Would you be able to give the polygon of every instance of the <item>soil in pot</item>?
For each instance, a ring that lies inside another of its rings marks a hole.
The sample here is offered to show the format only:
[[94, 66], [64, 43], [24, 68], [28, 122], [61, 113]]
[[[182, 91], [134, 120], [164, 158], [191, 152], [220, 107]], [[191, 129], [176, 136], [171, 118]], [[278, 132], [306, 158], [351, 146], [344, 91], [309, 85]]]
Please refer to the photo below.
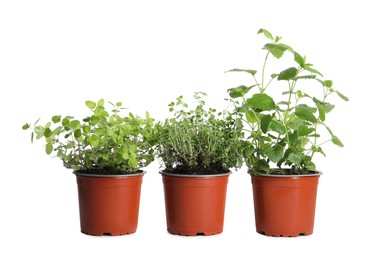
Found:
[[196, 176], [197, 175], [177, 175], [161, 172], [163, 180], [166, 211], [167, 228], [169, 233], [173, 234], [189, 236], [204, 235], [213, 235], [223, 232], [226, 191], [229, 174]]
[[143, 173], [130, 175], [91, 175], [75, 172], [77, 179], [81, 229], [81, 233], [98, 236], [105, 235], [121, 235], [135, 233], [137, 228], [141, 186]]
[[269, 236], [276, 236], [293, 237], [301, 235], [309, 235], [313, 233], [315, 212], [316, 198], [318, 181], [320, 174], [308, 175], [255, 175], [251, 174], [253, 191], [256, 225], [257, 232]]

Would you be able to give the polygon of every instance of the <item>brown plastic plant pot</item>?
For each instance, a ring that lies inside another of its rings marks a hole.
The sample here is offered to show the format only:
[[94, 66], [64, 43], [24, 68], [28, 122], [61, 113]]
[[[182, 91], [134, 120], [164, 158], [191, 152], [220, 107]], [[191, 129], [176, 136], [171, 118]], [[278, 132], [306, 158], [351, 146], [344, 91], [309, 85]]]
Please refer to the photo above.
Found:
[[258, 233], [269, 236], [284, 237], [293, 237], [301, 235], [309, 235], [313, 233], [315, 212], [316, 199], [318, 180], [322, 173], [318, 172], [316, 174], [304, 175], [257, 175], [251, 174], [253, 192], [255, 215], [256, 225], [256, 229]]
[[218, 175], [177, 175], [161, 172], [163, 181], [166, 211], [167, 227], [169, 233], [179, 235], [190, 236], [203, 235], [207, 236], [221, 233], [223, 230], [226, 193], [228, 178], [230, 173]]
[[138, 174], [126, 175], [104, 175], [106, 176], [84, 174], [75, 171], [77, 179], [81, 232], [85, 234], [98, 236], [107, 235], [121, 235], [130, 234], [136, 232], [138, 220], [141, 187], [142, 179], [144, 172]]

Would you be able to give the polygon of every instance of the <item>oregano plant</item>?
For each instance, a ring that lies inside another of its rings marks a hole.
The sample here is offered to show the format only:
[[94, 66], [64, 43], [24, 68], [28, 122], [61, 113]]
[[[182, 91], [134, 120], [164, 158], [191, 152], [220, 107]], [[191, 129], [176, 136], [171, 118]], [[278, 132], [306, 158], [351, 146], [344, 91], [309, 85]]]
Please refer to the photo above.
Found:
[[235, 121], [228, 113], [220, 112], [213, 108], [207, 108], [204, 99], [206, 94], [198, 91], [194, 96], [197, 104], [194, 109], [190, 109], [187, 103], [185, 103], [182, 96], [178, 97], [175, 102], [169, 103], [169, 111], [173, 113], [172, 117], [165, 120], [165, 122], [159, 127], [158, 154], [164, 164], [166, 172], [178, 174], [201, 175], [219, 174], [228, 172], [230, 168], [237, 168], [241, 166], [242, 160], [241, 143], [242, 135], [240, 129], [235, 125]]
[[[305, 57], [288, 45], [281, 42], [281, 36], [274, 37], [268, 30], [260, 29], [257, 34], [262, 34], [270, 41], [262, 48], [266, 53], [261, 70], [245, 69], [233, 69], [228, 72], [243, 72], [249, 74], [254, 79], [254, 84], [249, 86], [243, 85], [228, 90], [230, 101], [236, 106], [233, 114], [236, 118], [236, 124], [240, 126], [245, 135], [243, 155], [250, 171], [254, 173], [305, 174], [317, 170], [313, 161], [314, 155], [319, 153], [325, 156], [323, 145], [330, 142], [338, 146], [343, 147], [342, 143], [326, 122], [326, 116], [334, 109], [335, 105], [329, 102], [332, 97], [336, 96], [343, 100], [348, 101], [347, 97], [333, 87], [333, 81], [324, 78], [323, 74], [314, 68], [313, 64], [309, 63]], [[288, 57], [293, 64], [283, 70], [272, 73], [268, 73], [269, 60], [278, 61], [284, 56]], [[272, 167], [272, 164], [276, 164], [278, 168]], [[284, 166], [289, 170], [283, 170]]]
[[38, 124], [39, 120], [33, 125], [27, 123], [21, 127], [25, 130], [31, 130], [31, 142], [35, 139], [41, 139], [45, 140], [45, 152], [49, 155], [54, 155], [62, 160], [65, 167], [86, 173], [93, 174], [119, 174], [134, 173], [147, 165], [154, 160], [154, 150], [153, 148], [156, 144], [156, 126], [153, 118], [147, 112], [145, 118], [139, 117], [131, 113], [121, 113], [125, 111], [121, 102], [113, 103], [108, 102], [111, 107], [111, 112], [106, 109], [104, 100], [100, 98], [99, 102], [87, 101], [85, 103], [91, 114], [80, 121], [72, 116], [66, 116], [56, 115], [52, 117], [50, 121], [42, 125]]

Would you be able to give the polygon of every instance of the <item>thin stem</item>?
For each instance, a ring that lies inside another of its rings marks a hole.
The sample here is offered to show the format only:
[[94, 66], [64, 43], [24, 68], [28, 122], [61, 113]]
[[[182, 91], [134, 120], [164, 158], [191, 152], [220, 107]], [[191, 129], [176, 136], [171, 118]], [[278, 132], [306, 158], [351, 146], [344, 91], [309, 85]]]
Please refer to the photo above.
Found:
[[265, 91], [264, 84], [265, 69], [267, 60], [270, 52], [268, 52], [266, 56], [263, 64], [262, 73], [262, 80], [260, 92], [263, 93]]

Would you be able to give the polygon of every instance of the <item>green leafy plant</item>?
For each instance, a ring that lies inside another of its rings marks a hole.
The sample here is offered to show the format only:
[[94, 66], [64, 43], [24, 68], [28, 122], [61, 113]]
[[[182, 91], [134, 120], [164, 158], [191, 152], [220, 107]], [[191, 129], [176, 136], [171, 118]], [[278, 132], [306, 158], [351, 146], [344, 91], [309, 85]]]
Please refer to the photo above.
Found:
[[[321, 72], [315, 69], [312, 64], [307, 62], [306, 58], [289, 46], [281, 42], [281, 36], [274, 37], [268, 30], [260, 29], [257, 34], [262, 34], [270, 41], [263, 46], [266, 53], [261, 71], [242, 69], [233, 69], [229, 72], [242, 72], [252, 75], [255, 84], [248, 86], [243, 85], [228, 90], [230, 100], [235, 106], [234, 114], [242, 128], [243, 132], [247, 133], [243, 152], [245, 160], [252, 173], [305, 174], [316, 169], [313, 159], [314, 154], [320, 153], [325, 156], [322, 146], [328, 142], [343, 147], [342, 143], [325, 121], [328, 113], [332, 111], [335, 106], [328, 101], [334, 94], [343, 100], [348, 101], [347, 97], [333, 88], [333, 82], [324, 78]], [[266, 76], [266, 69], [269, 61], [272, 57], [278, 60], [288, 54], [292, 59], [293, 65], [277, 73]], [[276, 164], [279, 169], [272, 169], [271, 163]], [[286, 165], [290, 170], [282, 170]], [[275, 91], [281, 94], [272, 96]]]
[[228, 172], [229, 168], [241, 166], [242, 161], [241, 142], [242, 135], [240, 131], [236, 126], [232, 117], [223, 112], [218, 112], [213, 108], [206, 109], [204, 99], [205, 93], [198, 92], [194, 96], [197, 102], [196, 108], [191, 110], [183, 100], [182, 96], [178, 97], [176, 101], [169, 104], [169, 110], [173, 113], [173, 117], [168, 119], [160, 126], [159, 135], [158, 155], [162, 160], [166, 168], [165, 171], [171, 173], [196, 175], [207, 174], [215, 174]]
[[156, 144], [156, 127], [152, 118], [146, 112], [146, 118], [141, 118], [130, 113], [124, 116], [120, 115], [124, 109], [120, 101], [115, 104], [111, 103], [112, 109], [109, 113], [105, 108], [105, 101], [102, 99], [97, 102], [90, 101], [86, 101], [86, 105], [92, 113], [81, 121], [71, 116], [64, 116], [56, 115], [51, 118], [51, 121], [44, 125], [38, 125], [38, 120], [33, 126], [28, 123], [21, 127], [25, 130], [31, 130], [31, 140], [44, 138], [46, 143], [45, 150], [48, 155], [54, 154], [63, 161], [65, 167], [91, 174], [119, 174], [134, 173], [154, 160], [154, 150], [153, 148]]

